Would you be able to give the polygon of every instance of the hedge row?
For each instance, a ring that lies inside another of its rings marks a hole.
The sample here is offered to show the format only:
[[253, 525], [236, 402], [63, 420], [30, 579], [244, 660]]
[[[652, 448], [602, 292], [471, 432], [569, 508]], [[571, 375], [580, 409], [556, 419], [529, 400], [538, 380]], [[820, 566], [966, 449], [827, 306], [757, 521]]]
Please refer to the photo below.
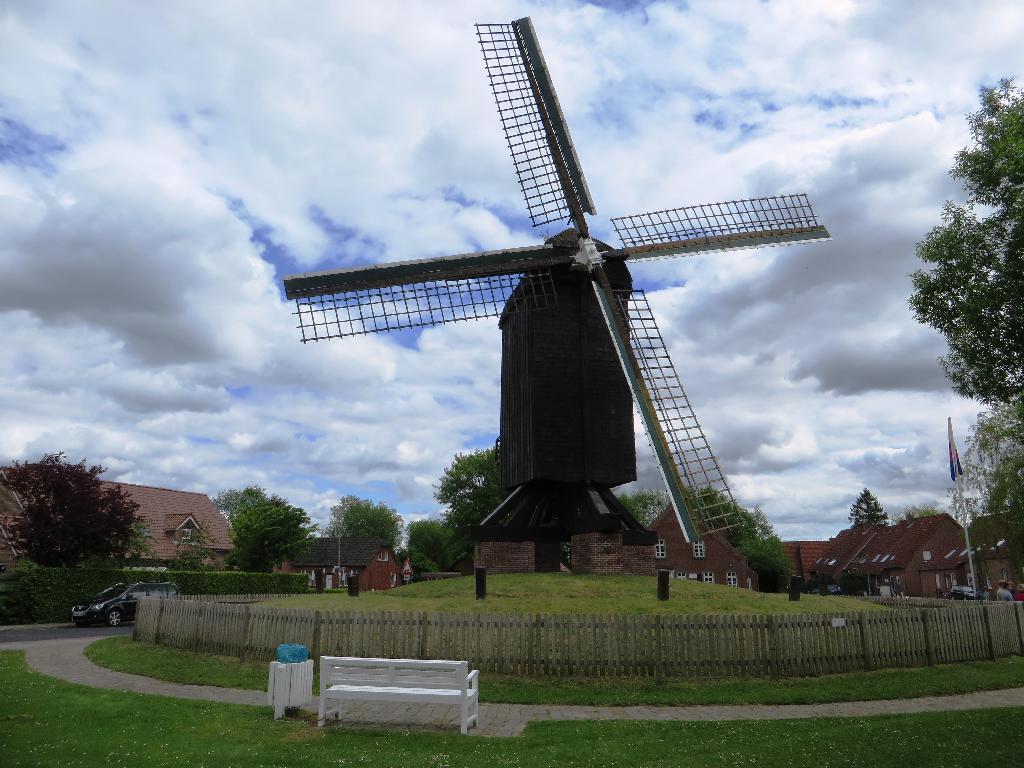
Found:
[[300, 593], [308, 591], [308, 577], [303, 574], [231, 572], [152, 571], [133, 569], [102, 569], [29, 567], [19, 570], [17, 587], [13, 595], [9, 596], [2, 620], [8, 623], [40, 623], [69, 621], [69, 609], [74, 603], [91, 597], [117, 582], [158, 581], [170, 581], [176, 583], [183, 594], [269, 594]]

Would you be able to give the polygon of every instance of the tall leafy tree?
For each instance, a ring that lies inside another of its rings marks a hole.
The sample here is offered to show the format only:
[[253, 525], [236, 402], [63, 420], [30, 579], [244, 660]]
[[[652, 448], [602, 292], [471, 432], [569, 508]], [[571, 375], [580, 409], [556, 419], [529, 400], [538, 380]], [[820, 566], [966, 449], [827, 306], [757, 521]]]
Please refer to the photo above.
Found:
[[864, 488], [851, 507], [849, 518], [852, 527], [857, 528], [875, 525], [889, 525], [889, 519], [878, 499], [868, 489]]
[[437, 520], [428, 519], [412, 522], [408, 527], [407, 553], [415, 571], [428, 571], [447, 570], [462, 555], [461, 542], [458, 533]]
[[632, 492], [624, 492], [616, 494], [619, 500], [635, 519], [643, 525], [648, 526], [663, 512], [668, 508], [670, 501], [669, 494], [665, 490], [645, 489], [639, 489]]
[[284, 560], [299, 557], [307, 551], [316, 528], [304, 511], [275, 496], [264, 502], [244, 505], [235, 511], [231, 519], [231, 532], [233, 548], [228, 557], [228, 563], [245, 571], [268, 572]]
[[895, 519], [901, 521], [920, 518], [942, 514], [942, 510], [932, 505], [922, 504], [908, 505], [904, 507], [897, 514]]
[[478, 524], [504, 500], [506, 493], [501, 484], [496, 449], [490, 448], [457, 455], [445, 470], [435, 490], [435, 499], [446, 508], [442, 513], [442, 523], [458, 533], [460, 556], [472, 552], [472, 544], [466, 532], [467, 528]]
[[1024, 92], [1005, 79], [996, 87], [981, 90], [981, 108], [968, 118], [973, 144], [957, 153], [951, 175], [963, 183], [968, 198], [963, 205], [947, 201], [942, 214], [943, 223], [931, 231], [917, 247], [917, 255], [929, 268], [912, 274], [914, 290], [909, 302], [918, 320], [937, 328], [947, 339], [950, 353], [940, 362], [959, 393], [990, 403], [1007, 402], [1024, 393], [1024, 186]]
[[729, 540], [746, 559], [749, 565], [758, 575], [760, 590], [770, 592], [777, 591], [786, 585], [792, 567], [781, 540], [767, 516], [758, 505], [749, 510], [737, 504], [734, 511], [736, 523], [729, 531]]
[[400, 543], [404, 526], [404, 520], [394, 508], [382, 502], [375, 502], [350, 495], [341, 498], [331, 509], [331, 518], [324, 531], [325, 535], [332, 536], [378, 538], [396, 551]]
[[278, 496], [270, 496], [265, 489], [259, 486], [252, 485], [241, 489], [223, 489], [213, 499], [214, 506], [231, 522], [234, 516], [240, 511], [248, 507], [269, 502], [285, 502]]
[[18, 495], [24, 512], [12, 522], [11, 532], [19, 549], [40, 566], [76, 566], [85, 558], [123, 558], [131, 546], [138, 507], [120, 486], [102, 483], [99, 476], [106, 470], [98, 465], [87, 467], [84, 459], [76, 464], [66, 461], [63, 453], [47, 454], [37, 462], [16, 463], [3, 471], [4, 479], [9, 488]]

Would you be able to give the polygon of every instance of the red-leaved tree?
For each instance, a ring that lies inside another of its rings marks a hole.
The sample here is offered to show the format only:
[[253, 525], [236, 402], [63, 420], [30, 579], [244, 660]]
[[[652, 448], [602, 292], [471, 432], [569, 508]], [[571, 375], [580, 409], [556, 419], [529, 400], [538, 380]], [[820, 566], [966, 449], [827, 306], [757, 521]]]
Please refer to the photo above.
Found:
[[98, 465], [87, 468], [84, 459], [76, 465], [66, 461], [63, 453], [47, 454], [37, 462], [16, 463], [4, 470], [7, 486], [19, 496], [23, 512], [12, 523], [12, 533], [17, 547], [36, 563], [45, 566], [75, 566], [88, 557], [123, 557], [130, 544], [138, 506], [120, 486], [103, 484], [99, 477], [106, 469]]

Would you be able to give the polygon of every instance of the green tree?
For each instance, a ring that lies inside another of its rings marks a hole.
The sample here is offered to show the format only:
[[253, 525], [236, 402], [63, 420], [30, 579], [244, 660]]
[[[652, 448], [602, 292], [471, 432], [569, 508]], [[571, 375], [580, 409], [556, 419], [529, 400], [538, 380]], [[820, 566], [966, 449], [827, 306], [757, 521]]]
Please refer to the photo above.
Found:
[[786, 586], [792, 567], [781, 540], [767, 516], [758, 505], [749, 510], [735, 504], [734, 517], [735, 523], [729, 531], [729, 540], [746, 559], [749, 566], [757, 573], [761, 591], [772, 592], [778, 591]]
[[228, 557], [228, 563], [246, 571], [269, 572], [286, 559], [293, 559], [305, 553], [317, 528], [302, 509], [292, 506], [279, 497], [274, 496], [269, 501], [244, 505], [234, 511], [231, 521], [231, 532], [233, 548]]
[[459, 557], [471, 553], [472, 545], [466, 529], [478, 524], [504, 500], [506, 493], [501, 484], [496, 449], [490, 448], [457, 455], [445, 470], [435, 490], [435, 499], [446, 508], [442, 513], [442, 523], [458, 534]]
[[66, 461], [63, 453], [47, 454], [37, 462], [16, 463], [3, 469], [3, 480], [20, 500], [21, 510], [9, 527], [16, 546], [38, 565], [68, 567], [77, 565], [87, 558], [123, 558], [131, 546], [138, 506], [119, 485], [103, 483], [99, 477], [106, 469], [98, 465], [87, 467], [84, 459], [75, 465]]
[[873, 525], [889, 525], [889, 519], [878, 499], [865, 487], [852, 505], [849, 517], [852, 527], [857, 528]]
[[668, 494], [665, 490], [639, 489], [632, 492], [625, 492], [616, 494], [619, 500], [627, 510], [639, 522], [646, 527], [651, 525], [656, 518], [670, 506], [670, 499]]
[[457, 532], [437, 520], [427, 519], [410, 523], [408, 527], [408, 555], [415, 570], [447, 570], [462, 554], [462, 544]]
[[213, 503], [217, 508], [230, 522], [237, 513], [245, 508], [274, 501], [279, 502], [285, 502], [279, 496], [269, 496], [264, 488], [254, 485], [239, 489], [223, 489], [213, 499]]
[[402, 538], [404, 520], [394, 508], [382, 502], [375, 502], [350, 495], [341, 498], [331, 509], [331, 518], [324, 531], [325, 536], [358, 537], [379, 539], [396, 551]]
[[187, 537], [179, 535], [179, 539], [176, 543], [176, 553], [173, 563], [173, 568], [186, 571], [198, 571], [207, 569], [213, 557], [212, 545], [212, 538], [202, 525], [197, 525]]
[[944, 511], [932, 505], [920, 504], [915, 505], [906, 505], [896, 514], [895, 519], [898, 521], [902, 521], [942, 514]]
[[917, 256], [931, 268], [913, 273], [914, 291], [909, 301], [917, 319], [936, 328], [946, 337], [950, 353], [940, 361], [958, 393], [990, 403], [1008, 402], [1024, 392], [1024, 190], [1024, 92], [1005, 79], [995, 88], [982, 88], [980, 109], [968, 117], [973, 144], [957, 153], [951, 175], [963, 183], [968, 196], [964, 205], [947, 202], [942, 213], [943, 223], [931, 231], [917, 247]]

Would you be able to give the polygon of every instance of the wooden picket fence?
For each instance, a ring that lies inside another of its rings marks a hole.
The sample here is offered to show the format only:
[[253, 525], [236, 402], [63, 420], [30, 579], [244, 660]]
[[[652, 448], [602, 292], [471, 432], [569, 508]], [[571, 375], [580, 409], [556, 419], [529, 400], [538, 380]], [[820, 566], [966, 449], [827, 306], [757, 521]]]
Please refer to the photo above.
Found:
[[519, 614], [501, 615], [358, 611], [330, 612], [192, 600], [144, 599], [138, 605], [134, 638], [173, 647], [263, 661], [271, 658], [278, 643], [304, 643], [314, 655], [465, 659], [484, 672], [517, 675], [605, 677], [788, 677], [956, 662], [1024, 654], [1024, 604], [954, 605], [939, 610], [924, 608], [891, 611], [785, 615], [636, 616]]

